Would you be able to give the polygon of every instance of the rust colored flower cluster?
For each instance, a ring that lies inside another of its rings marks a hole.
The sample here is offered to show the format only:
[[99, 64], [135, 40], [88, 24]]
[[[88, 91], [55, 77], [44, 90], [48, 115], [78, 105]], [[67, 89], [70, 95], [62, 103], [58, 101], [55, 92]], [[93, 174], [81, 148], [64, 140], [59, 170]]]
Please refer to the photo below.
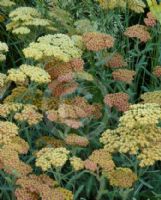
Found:
[[16, 190], [15, 193], [17, 200], [36, 200], [41, 198], [43, 200], [49, 200], [53, 199], [60, 200], [73, 200], [73, 195], [70, 191], [60, 187], [59, 188], [57, 182], [53, 181], [52, 179], [45, 175], [41, 175], [37, 176], [33, 174], [31, 174], [31, 175], [20, 178], [16, 181], [16, 185], [19, 186]]
[[76, 129], [84, 125], [82, 123], [80, 120], [83, 118], [91, 117], [93, 118], [97, 118], [101, 117], [101, 114], [99, 105], [97, 104], [90, 105], [83, 97], [76, 97], [67, 103], [61, 102], [57, 110], [49, 110], [47, 113], [47, 118], [51, 121], [63, 123], [71, 127]]
[[121, 54], [117, 53], [113, 55], [109, 55], [109, 58], [106, 64], [107, 67], [112, 68], [117, 68], [126, 67], [127, 66], [127, 62], [126, 62]]
[[104, 103], [108, 105], [110, 107], [115, 107], [115, 108], [119, 110], [117, 111], [123, 111], [121, 112], [127, 111], [130, 105], [128, 101], [129, 99], [129, 98], [128, 94], [121, 92], [118, 93], [108, 94], [104, 97]]
[[59, 82], [58, 80], [54, 80], [50, 85], [49, 83], [49, 88], [52, 92], [52, 95], [55, 97], [59, 97], [67, 95], [72, 93], [75, 92], [76, 88], [77, 90], [78, 84], [74, 81], [69, 81]]
[[128, 27], [124, 33], [124, 35], [130, 38], [137, 38], [142, 42], [146, 42], [151, 39], [150, 33], [147, 31], [147, 27], [146, 26], [137, 24], [138, 25], [135, 25]]
[[59, 77], [63, 76], [63, 75], [75, 72], [83, 71], [84, 62], [83, 60], [78, 58], [79, 59], [74, 59], [70, 61], [65, 63], [61, 63], [54, 60], [49, 62], [49, 63], [46, 64], [45, 69], [49, 74], [50, 75], [52, 80], [57, 79]]
[[50, 75], [52, 79], [52, 82], [49, 84], [49, 88], [52, 92], [53, 96], [58, 97], [66, 95], [72, 93], [77, 89], [78, 85], [74, 80], [74, 74], [77, 72], [81, 72], [83, 71], [84, 61], [81, 59], [77, 58], [65, 63], [58, 62], [53, 60], [46, 64], [45, 68], [46, 70]]
[[156, 66], [154, 70], [153, 69], [153, 74], [158, 78], [160, 78], [161, 76], [161, 66]]
[[153, 12], [149, 12], [148, 11], [147, 16], [148, 17], [144, 18], [144, 22], [146, 26], [150, 27], [154, 27], [155, 26], [157, 22], [155, 16], [151, 13]]
[[96, 32], [88, 32], [83, 35], [83, 41], [87, 49], [91, 51], [99, 51], [104, 49], [113, 47], [114, 45], [114, 38], [111, 36], [107, 34]]
[[134, 77], [136, 73], [135, 71], [126, 69], [119, 69], [112, 72], [113, 79], [117, 81], [121, 81], [126, 83], [131, 84], [131, 82], [132, 82]]
[[88, 139], [85, 137], [74, 134], [69, 134], [71, 135], [68, 135], [65, 139], [66, 144], [69, 145], [73, 146], [86, 147], [89, 143]]

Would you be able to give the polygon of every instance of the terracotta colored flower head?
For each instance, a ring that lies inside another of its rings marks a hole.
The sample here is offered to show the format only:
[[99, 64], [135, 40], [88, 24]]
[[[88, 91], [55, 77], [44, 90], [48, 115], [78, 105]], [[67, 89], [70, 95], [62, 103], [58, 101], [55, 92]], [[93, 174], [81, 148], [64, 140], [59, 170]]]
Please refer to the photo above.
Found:
[[137, 38], [142, 42], [146, 42], [151, 39], [150, 33], [147, 31], [147, 27], [146, 26], [137, 24], [138, 25], [135, 25], [128, 27], [124, 33], [124, 35], [130, 38]]
[[122, 55], [118, 53], [114, 54], [113, 56], [111, 55], [108, 56], [110, 57], [107, 61], [106, 66], [110, 68], [117, 68], [126, 67], [127, 65], [127, 61], [126, 63]]
[[87, 49], [91, 51], [100, 51], [100, 50], [113, 47], [114, 43], [114, 38], [111, 36], [110, 35], [96, 32], [88, 32], [90, 33], [85, 33], [83, 36], [83, 41]]
[[155, 16], [151, 13], [153, 12], [149, 12], [148, 11], [147, 16], [148, 17], [144, 18], [144, 22], [146, 26], [150, 27], [154, 27], [155, 26], [157, 22]]
[[133, 80], [133, 78], [136, 73], [136, 72], [132, 70], [123, 69], [119, 69], [112, 72], [113, 79], [117, 81], [121, 81], [126, 83], [131, 84], [131, 83]]
[[158, 78], [160, 78], [161, 76], [161, 66], [156, 66], [153, 72], [154, 75]]
[[121, 92], [117, 93], [109, 94], [107, 94], [104, 99], [105, 104], [106, 104], [110, 107], [114, 107], [120, 111], [124, 112], [124, 111], [128, 110], [130, 104], [128, 102], [129, 97], [128, 94]]

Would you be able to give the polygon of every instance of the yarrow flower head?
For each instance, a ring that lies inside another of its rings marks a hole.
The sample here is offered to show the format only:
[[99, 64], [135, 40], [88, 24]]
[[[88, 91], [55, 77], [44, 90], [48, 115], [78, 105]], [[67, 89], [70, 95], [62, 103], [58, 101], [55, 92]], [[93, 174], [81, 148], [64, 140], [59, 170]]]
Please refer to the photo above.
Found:
[[[131, 127], [136, 126], [136, 124], [141, 126], [144, 125], [151, 125], [158, 124], [158, 123], [161, 118], [161, 109], [159, 105], [154, 103], [148, 103], [144, 104], [137, 104], [131, 105], [129, 110], [125, 112], [125, 114], [121, 117], [119, 121], [121, 124], [121, 126], [125, 126], [130, 128]], [[128, 122], [130, 123], [127, 123]]]
[[91, 155], [90, 155], [88, 159], [96, 164], [104, 171], [110, 171], [114, 169], [115, 165], [112, 159], [112, 157], [110, 153], [103, 149], [98, 149], [100, 150], [94, 150]]
[[49, 29], [53, 28], [52, 27], [52, 23], [50, 20], [46, 19], [44, 19], [41, 15], [35, 8], [31, 7], [19, 7], [14, 10], [10, 12], [9, 16], [10, 18], [10, 22], [6, 25], [7, 30], [12, 31], [13, 34], [20, 35], [24, 35], [28, 34], [32, 31], [32, 27], [37, 28], [37, 27], [41, 27]]
[[148, 17], [144, 18], [144, 22], [146, 26], [150, 27], [154, 27], [157, 23], [157, 21], [155, 17], [152, 13], [153, 12], [149, 12], [148, 11], [147, 16]]
[[96, 31], [95, 28], [92, 24], [90, 20], [88, 19], [82, 19], [75, 21], [74, 25], [77, 33], [81, 35], [85, 33], [90, 32]]
[[43, 137], [39, 137], [36, 141], [36, 146], [39, 147], [51, 147], [56, 148], [63, 147], [65, 146], [65, 142], [63, 140], [55, 138], [56, 137], [46, 136], [41, 136]]
[[52, 167], [55, 168], [59, 168], [63, 167], [67, 160], [68, 160], [68, 156], [69, 152], [66, 148], [62, 147], [58, 148], [50, 148], [46, 147], [42, 149], [37, 153], [36, 158], [36, 166], [41, 168], [44, 171], [46, 171], [52, 168]]
[[110, 107], [114, 107], [120, 111], [124, 112], [124, 111], [128, 110], [128, 109], [130, 105], [128, 102], [129, 98], [128, 94], [121, 92], [117, 93], [109, 94], [107, 94], [104, 98], [105, 105], [106, 104]]
[[6, 84], [6, 78], [7, 78], [6, 74], [0, 73], [0, 88], [2, 89]]
[[109, 54], [109, 56], [107, 58], [106, 66], [110, 68], [117, 68], [126, 67], [127, 65], [127, 64], [124, 59], [122, 55], [118, 53], [113, 54], [115, 55]]
[[49, 110], [47, 113], [47, 118], [51, 121], [62, 123], [63, 123], [69, 126], [70, 127], [77, 129], [83, 125], [81, 121], [80, 122], [81, 118], [85, 118], [89, 117], [94, 118], [100, 118], [101, 116], [100, 106], [97, 104], [90, 105], [85, 98], [81, 97], [76, 97], [70, 101], [68, 102], [70, 103], [64, 102], [60, 103], [58, 109], [56, 110]]
[[50, 82], [50, 75], [43, 69], [42, 68], [30, 65], [23, 64], [17, 69], [12, 69], [8, 70], [8, 74], [7, 79], [8, 81], [12, 81], [16, 83], [17, 84], [26, 84], [26, 82], [30, 81], [34, 82], [38, 84], [46, 84]]
[[157, 103], [155, 104], [161, 105], [161, 90], [156, 91], [158, 90], [151, 92], [147, 92], [141, 95], [141, 99], [143, 102], [144, 103]]
[[30, 104], [26, 105], [25, 105], [22, 111], [18, 113], [15, 114], [14, 119], [20, 122], [27, 122], [30, 126], [38, 124], [41, 120], [42, 122], [43, 115], [38, 112], [36, 106], [32, 105], [28, 105]]
[[25, 48], [23, 51], [26, 58], [32, 58], [35, 60], [45, 60], [47, 61], [53, 58], [56, 60], [64, 62], [68, 62], [73, 59], [76, 58], [80, 58], [82, 54], [82, 51], [78, 48], [75, 45], [75, 44], [68, 35], [62, 34], [55, 34], [53, 35], [49, 34], [44, 36], [37, 38], [39, 39], [35, 42], [30, 43], [29, 47]]
[[133, 186], [133, 185], [137, 180], [137, 175], [129, 168], [123, 168], [119, 167], [114, 170], [109, 172], [110, 173], [104, 173], [104, 174], [109, 180], [111, 186], [113, 186], [123, 188], [129, 188]]
[[72, 192], [66, 189], [59, 187], [57, 182], [52, 180], [51, 178], [46, 175], [41, 175], [37, 176], [33, 174], [30, 174], [30, 175], [22, 177], [18, 179], [17, 178], [16, 185], [18, 186], [20, 186], [16, 188], [15, 195], [17, 200], [23, 200], [27, 199], [34, 200], [38, 199], [47, 200], [55, 199], [60, 200], [73, 200], [73, 196]]
[[153, 75], [154, 75], [158, 78], [160, 78], [161, 76], [161, 66], [156, 66], [153, 71]]
[[125, 30], [124, 35], [130, 38], [137, 38], [142, 42], [146, 42], [151, 39], [150, 33], [148, 31], [146, 26], [137, 24], [138, 25], [134, 25], [129, 27]]
[[83, 41], [87, 49], [91, 51], [99, 51], [104, 49], [113, 47], [114, 45], [114, 38], [111, 36], [107, 34], [96, 32], [88, 32], [90, 33], [85, 33], [83, 36]]
[[13, 1], [9, 0], [1, 0], [0, 2], [0, 6], [5, 8], [14, 6], [15, 5], [17, 4]]
[[77, 171], [84, 169], [84, 162], [78, 157], [74, 157], [76, 156], [70, 158], [70, 162], [74, 170]]
[[0, 121], [0, 143], [1, 145], [8, 144], [11, 142], [14, 137], [18, 135], [18, 128], [14, 123], [7, 121]]
[[130, 83], [132, 82], [134, 77], [136, 73], [135, 71], [126, 69], [119, 69], [114, 71], [113, 70], [112, 75], [114, 80], [124, 82], [128, 84], [132, 84]]
[[[141, 167], [150, 165], [154, 164], [157, 160], [161, 160], [160, 142], [161, 140], [161, 128], [157, 126], [157, 125], [161, 118], [161, 109], [158, 104], [150, 103], [144, 104], [138, 104], [130, 106], [130, 109], [124, 113], [124, 115], [120, 118], [118, 128], [113, 130], [107, 129], [102, 135], [100, 141], [104, 144], [104, 148], [107, 152], [116, 153], [122, 153], [120, 154], [128, 153], [131, 155], [136, 155], [138, 160], [140, 161], [140, 165]], [[152, 148], [156, 146], [155, 150]], [[150, 152], [150, 148], [152, 153], [148, 154]]]
[[65, 139], [65, 141], [67, 145], [75, 146], [86, 147], [89, 143], [88, 139], [85, 137], [74, 134], [72, 134], [68, 135]]
[[15, 177], [19, 177], [24, 176], [32, 172], [32, 168], [28, 165], [21, 161], [18, 154], [20, 153], [18, 152], [25, 153], [24, 149], [25, 148], [19, 145], [23, 144], [21, 140], [21, 144], [17, 144], [15, 147], [12, 142], [11, 146], [9, 145], [4, 145], [0, 150], [0, 168], [4, 170], [6, 173], [14, 175]]
[[8, 50], [8, 47], [6, 43], [0, 41], [0, 62], [7, 60], [6, 59], [5, 53], [8, 52], [9, 48]]
[[142, 13], [144, 12], [144, 8], [146, 7], [145, 3], [141, 0], [97, 0], [102, 8], [105, 9], [113, 9], [119, 7], [125, 9], [126, 9], [127, 6], [130, 10], [131, 10], [137, 13]]

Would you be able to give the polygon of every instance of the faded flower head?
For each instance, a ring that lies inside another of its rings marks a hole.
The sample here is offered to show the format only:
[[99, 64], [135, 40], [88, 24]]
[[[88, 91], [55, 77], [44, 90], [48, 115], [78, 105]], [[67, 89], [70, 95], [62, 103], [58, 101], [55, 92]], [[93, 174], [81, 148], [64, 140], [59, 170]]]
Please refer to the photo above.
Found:
[[126, 67], [127, 65], [127, 61], [126, 63], [122, 55], [118, 53], [113, 54], [115, 55], [109, 54], [109, 55], [107, 59], [106, 66], [110, 68], [117, 68]]
[[129, 188], [133, 186], [133, 185], [137, 180], [137, 176], [131, 169], [127, 168], [123, 168], [119, 167], [114, 170], [104, 174], [109, 180], [111, 186], [113, 186], [123, 188]]
[[131, 81], [132, 83], [134, 77], [136, 73], [135, 71], [126, 69], [119, 69], [114, 71], [113, 70], [112, 75], [114, 80], [124, 82], [130, 84], [131, 84]]
[[89, 143], [88, 139], [85, 137], [74, 134], [69, 134], [71, 135], [68, 135], [65, 139], [66, 144], [68, 145], [75, 146], [86, 147]]
[[46, 136], [41, 136], [43, 137], [39, 137], [36, 141], [36, 145], [37, 147], [48, 146], [55, 148], [57, 148], [65, 146], [65, 142], [63, 140], [55, 138], [56, 137]]

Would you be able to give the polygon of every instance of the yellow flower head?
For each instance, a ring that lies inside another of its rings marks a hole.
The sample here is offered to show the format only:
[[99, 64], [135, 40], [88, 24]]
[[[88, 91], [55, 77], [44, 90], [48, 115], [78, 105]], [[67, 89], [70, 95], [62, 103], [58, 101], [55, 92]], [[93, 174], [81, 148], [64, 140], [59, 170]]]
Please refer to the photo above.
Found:
[[41, 149], [37, 154], [36, 162], [36, 166], [41, 168], [44, 171], [46, 171], [52, 168], [52, 167], [56, 168], [60, 168], [64, 166], [64, 165], [68, 159], [68, 157], [69, 151], [65, 148], [62, 147], [58, 148], [49, 148], [48, 147]]
[[50, 35], [51, 34], [43, 36], [39, 38], [38, 38], [37, 42], [34, 42], [30, 43], [29, 47], [25, 48], [23, 51], [26, 58], [32, 58], [35, 60], [48, 60], [52, 58], [59, 61], [67, 62], [75, 58], [80, 58], [82, 54], [82, 51], [78, 48], [77, 48], [75, 44], [71, 39], [70, 37], [64, 34], [60, 34]]

